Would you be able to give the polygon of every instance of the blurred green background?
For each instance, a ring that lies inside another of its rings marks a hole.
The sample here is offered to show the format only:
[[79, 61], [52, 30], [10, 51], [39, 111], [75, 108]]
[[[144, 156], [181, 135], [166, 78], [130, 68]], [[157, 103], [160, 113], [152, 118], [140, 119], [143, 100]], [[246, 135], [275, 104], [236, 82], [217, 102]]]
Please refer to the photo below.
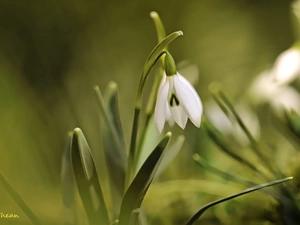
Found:
[[[290, 0], [231, 0], [143, 1], [139, 0], [125, 1], [85, 1], [81, 0], [49, 1], [10, 1], [0, 0], [0, 170], [30, 205], [39, 217], [48, 219], [50, 224], [59, 224], [55, 220], [63, 222], [64, 214], [60, 194], [60, 173], [61, 159], [67, 132], [79, 126], [84, 132], [91, 148], [101, 163], [102, 157], [98, 107], [92, 85], [98, 84], [103, 91], [111, 79], [118, 83], [120, 94], [120, 110], [127, 146], [129, 141], [134, 100], [141, 71], [146, 58], [157, 42], [154, 26], [149, 16], [150, 11], [158, 11], [168, 33], [181, 29], [185, 35], [170, 45], [170, 50], [177, 62], [188, 60], [199, 67], [199, 81], [196, 88], [204, 103], [211, 98], [207, 89], [210, 82], [219, 81], [228, 95], [235, 99], [242, 94], [254, 76], [271, 65], [279, 53], [290, 47], [295, 39], [291, 21]], [[18, 220], [8, 220], [0, 219], [0, 224], [27, 224], [27, 219], [0, 184], [0, 212], [17, 214], [22, 217]], [[188, 166], [191, 154], [187, 153], [175, 161], [182, 171], [182, 175], [169, 169], [169, 177], [178, 179], [201, 176], [201, 170], [195, 171]], [[192, 128], [186, 131], [187, 140], [192, 141], [196, 130]], [[104, 166], [99, 174], [105, 175]], [[224, 195], [233, 192], [224, 190]]]

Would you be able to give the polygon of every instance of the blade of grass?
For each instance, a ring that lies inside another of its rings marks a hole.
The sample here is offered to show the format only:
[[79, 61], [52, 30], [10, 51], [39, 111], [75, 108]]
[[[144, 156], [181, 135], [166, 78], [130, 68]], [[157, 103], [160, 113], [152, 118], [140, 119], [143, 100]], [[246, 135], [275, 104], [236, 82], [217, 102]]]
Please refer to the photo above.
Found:
[[117, 84], [114, 82], [110, 82], [107, 87], [104, 97], [107, 108], [109, 115], [118, 135], [119, 140], [123, 151], [119, 152], [118, 154], [119, 154], [121, 158], [123, 163], [127, 163], [126, 150], [125, 142], [124, 137], [121, 121], [119, 107], [118, 88]]
[[25, 202], [20, 195], [12, 186], [7, 180], [1, 172], [0, 173], [0, 181], [5, 189], [16, 203], [22, 210], [31, 221], [34, 225], [40, 225], [42, 224], [35, 214], [33, 212]]
[[62, 197], [63, 203], [65, 210], [65, 224], [71, 224], [76, 225], [78, 221], [77, 214], [75, 193], [76, 187], [71, 161], [71, 154], [72, 132], [69, 132], [67, 137], [67, 141], [65, 149], [63, 153], [62, 162], [61, 175]]
[[142, 202], [148, 190], [148, 189], [152, 182], [162, 158], [162, 155], [168, 143], [172, 133], [168, 132], [165, 136], [159, 143], [146, 160], [140, 169], [127, 190], [122, 201], [119, 218], [119, 225], [131, 225], [133, 211], [140, 208]]
[[101, 124], [100, 124], [102, 136], [103, 147], [105, 159], [106, 166], [108, 171], [110, 183], [110, 193], [112, 198], [113, 204], [113, 218], [117, 218], [119, 211], [122, 198], [124, 194], [125, 184], [125, 177], [127, 166], [127, 161], [126, 150], [123, 132], [120, 118], [118, 102], [118, 91], [117, 84], [113, 82], [110, 82], [105, 92], [105, 106], [107, 110], [108, 118], [112, 124], [115, 128], [120, 144], [121, 150], [118, 146], [114, 141], [107, 125], [101, 116]]
[[[260, 146], [251, 133], [237, 112], [235, 108], [229, 99], [221, 89], [218, 85], [213, 84], [211, 85], [210, 86], [210, 90], [215, 99], [217, 103], [224, 112], [228, 117], [228, 112], [226, 108], [223, 104], [224, 101], [224, 103], [232, 114], [250, 142], [252, 147], [252, 149], [264, 165], [275, 175], [282, 175], [282, 173], [278, 170], [276, 166], [272, 166], [272, 160], [269, 160], [269, 159], [264, 153]], [[219, 101], [218, 98], [220, 98], [223, 102]], [[226, 109], [226, 111], [223, 110]]]
[[76, 128], [73, 133], [72, 145], [71, 150], [71, 155], [72, 165], [79, 193], [87, 215], [90, 224], [92, 225], [96, 223], [105, 225], [109, 224], [109, 219], [103, 196], [98, 176], [91, 151], [83, 133], [79, 128]]
[[111, 117], [110, 117], [105, 103], [101, 92], [99, 87], [96, 85], [95, 84], [94, 88], [97, 99], [100, 109], [101, 114], [106, 126], [107, 127], [114, 142], [117, 147], [119, 152], [124, 151], [126, 150], [122, 149], [122, 145], [120, 140], [119, 137], [118, 132], [112, 121]]
[[268, 177], [260, 171], [253, 164], [247, 160], [236, 154], [236, 152], [239, 152], [234, 145], [232, 145], [230, 141], [223, 136], [220, 131], [219, 131], [205, 118], [203, 118], [202, 122], [202, 126], [206, 131], [211, 139], [219, 146], [222, 151], [243, 165], [247, 167], [256, 173], [261, 177], [266, 180], [268, 180]]
[[235, 198], [252, 192], [259, 190], [264, 188], [282, 183], [287, 181], [293, 179], [293, 177], [288, 177], [283, 179], [277, 180], [263, 184], [252, 187], [240, 192], [226, 197], [215, 201], [208, 204], [203, 207], [196, 213], [187, 221], [186, 225], [191, 225], [197, 220], [198, 220], [205, 211], [213, 206], [214, 206], [221, 203]]
[[204, 159], [198, 154], [194, 154], [193, 157], [194, 160], [197, 164], [198, 165], [202, 167], [206, 170], [217, 175], [221, 177], [225, 180], [227, 180], [242, 184], [246, 186], [251, 186], [256, 185], [255, 183], [244, 179], [244, 178], [234, 175], [232, 175], [217, 168], [216, 168]]

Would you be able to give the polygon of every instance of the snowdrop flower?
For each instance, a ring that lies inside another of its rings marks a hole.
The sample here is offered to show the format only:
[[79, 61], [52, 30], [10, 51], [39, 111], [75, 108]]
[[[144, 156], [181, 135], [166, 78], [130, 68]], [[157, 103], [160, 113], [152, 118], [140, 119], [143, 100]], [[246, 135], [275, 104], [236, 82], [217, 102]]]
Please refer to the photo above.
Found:
[[268, 102], [274, 98], [274, 96], [278, 95], [284, 87], [285, 86], [280, 86], [276, 83], [271, 75], [272, 75], [270, 70], [266, 70], [259, 74], [253, 81], [250, 85], [250, 86], [247, 93], [250, 100], [254, 105], [258, 105], [263, 104]]
[[292, 111], [290, 110], [292, 110], [297, 113], [300, 114], [300, 96], [299, 92], [295, 89], [287, 86], [283, 89], [281, 89], [281, 93], [274, 97], [270, 103], [271, 106], [274, 111], [278, 116], [283, 117], [286, 110]]
[[188, 118], [191, 120], [196, 127], [200, 127], [202, 112], [202, 103], [196, 91], [192, 85], [181, 75], [177, 72], [174, 60], [172, 56], [167, 52], [165, 56], [165, 72], [158, 91], [156, 104], [154, 114], [154, 119], [156, 127], [159, 133], [161, 133], [164, 127], [165, 121], [168, 121], [171, 126], [174, 124], [174, 120], [183, 130], [185, 128]]
[[297, 90], [289, 86], [282, 85], [278, 85], [273, 79], [272, 75], [270, 71], [265, 71], [259, 75], [253, 82], [250, 86], [248, 92], [248, 96], [251, 102], [255, 105], [259, 105], [263, 104], [268, 103], [276, 114], [281, 117], [284, 115], [284, 110], [293, 110], [300, 113], [300, 95]]
[[272, 71], [272, 75], [274, 80], [278, 85], [289, 83], [296, 79], [300, 74], [300, 49], [297, 48], [299, 47], [293, 47], [281, 53], [277, 58], [274, 64]]

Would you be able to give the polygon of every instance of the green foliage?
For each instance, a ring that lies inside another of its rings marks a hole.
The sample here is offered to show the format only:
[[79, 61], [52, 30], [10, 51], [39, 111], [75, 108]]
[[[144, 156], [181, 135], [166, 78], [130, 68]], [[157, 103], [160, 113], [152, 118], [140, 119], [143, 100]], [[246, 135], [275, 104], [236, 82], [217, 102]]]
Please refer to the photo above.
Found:
[[[239, 143], [236, 136], [223, 133], [220, 128], [204, 117], [199, 131], [188, 124], [186, 130], [182, 132], [172, 127], [172, 142], [170, 131], [163, 138], [156, 132], [152, 117], [160, 80], [165, 68], [162, 62], [170, 43], [184, 34], [180, 30], [167, 36], [161, 20], [156, 12], [151, 13], [157, 34], [158, 43], [150, 53], [143, 66], [139, 83], [136, 74], [140, 64], [141, 52], [150, 48], [138, 34], [145, 32], [145, 37], [149, 37], [142, 20], [136, 20], [136, 14], [145, 10], [136, 10], [131, 14], [125, 7], [133, 6], [133, 2], [120, 9], [117, 3], [109, 3], [115, 14], [111, 15], [105, 2], [104, 12], [99, 13], [97, 3], [85, 3], [78, 1], [72, 3], [49, 4], [48, 9], [56, 12], [47, 14], [40, 10], [41, 5], [28, 4], [32, 11], [25, 12], [26, 21], [20, 16], [21, 25], [13, 25], [19, 18], [12, 18], [1, 42], [5, 50], [18, 49], [18, 55], [13, 55], [0, 52], [1, 92], [1, 116], [4, 127], [0, 144], [1, 156], [0, 186], [5, 192], [2, 206], [19, 207], [23, 216], [15, 224], [26, 224], [27, 220], [33, 224], [87, 224], [154, 225], [171, 224], [264, 224], [296, 225], [300, 219], [298, 164], [300, 158], [297, 151], [299, 147], [299, 113], [292, 110], [285, 113], [285, 120], [277, 119], [281, 124], [276, 132], [273, 125], [265, 125], [274, 118], [269, 106], [250, 105], [260, 117], [262, 133], [260, 140], [254, 137], [235, 104], [220, 88], [213, 86], [209, 88], [213, 98], [232, 124], [237, 126], [249, 142], [244, 145]], [[290, 38], [290, 34], [286, 32], [287, 26], [279, 26], [265, 1], [251, 3], [251, 9], [259, 8], [250, 18], [244, 10], [248, 5], [247, 1], [224, 3], [220, 1], [183, 4], [179, 1], [174, 1], [179, 10], [169, 14], [163, 2], [159, 2], [163, 10], [163, 15], [171, 21], [181, 22], [187, 36], [174, 51], [176, 58], [184, 58], [186, 54], [193, 59], [192, 70], [186, 70], [194, 85], [201, 80], [198, 86], [203, 102], [207, 100], [206, 85], [219, 74], [217, 78], [224, 83], [231, 96], [238, 95], [240, 101], [246, 101], [245, 87], [253, 74], [253, 63], [257, 61], [257, 71], [269, 63], [281, 48], [288, 43], [281, 40]], [[96, 82], [101, 85], [94, 88], [99, 109], [93, 111], [95, 103], [89, 86]], [[280, 33], [276, 42], [262, 26], [265, 22], [269, 29]], [[66, 146], [62, 151], [63, 134], [71, 127], [79, 127], [68, 134]], [[115, 82], [110, 81], [103, 96], [100, 90], [111, 77], [118, 79], [119, 88]], [[231, 29], [232, 17], [223, 12], [224, 7], [238, 18]], [[238, 197], [274, 185], [274, 186], [238, 200], [228, 201]], [[28, 76], [28, 84], [16, 71], [21, 67]], [[10, 4], [4, 4], [2, 8], [4, 15], [10, 15]], [[61, 54], [48, 54], [54, 44]], [[123, 21], [131, 21], [132, 26], [119, 26]], [[265, 15], [268, 11], [272, 23], [264, 21]], [[278, 185], [291, 179], [290, 174], [296, 174], [294, 181]], [[138, 84], [135, 101], [133, 95], [134, 84]], [[258, 59], [254, 49], [261, 51], [262, 59]], [[151, 187], [159, 198], [152, 199]], [[224, 20], [228, 23], [218, 29], [218, 24]], [[24, 60], [13, 60], [20, 55], [24, 54]], [[52, 45], [42, 44], [42, 40], [49, 40]], [[240, 184], [249, 188], [240, 192]], [[215, 10], [215, 14], [206, 13], [210, 8]], [[26, 58], [27, 51], [36, 56]], [[282, 11], [281, 3], [273, 3]], [[16, 44], [9, 45], [10, 40], [16, 40]], [[60, 158], [61, 162], [61, 180], [59, 176]], [[39, 40], [36, 45], [30, 36]], [[15, 174], [21, 175], [12, 183]], [[29, 44], [20, 39], [24, 35]], [[288, 141], [281, 137], [283, 133], [288, 137]], [[152, 213], [150, 209], [158, 209], [158, 213]], [[65, 26], [65, 15], [70, 26]], [[199, 80], [197, 66], [201, 67]], [[99, 24], [103, 33], [98, 34]], [[31, 91], [31, 87], [36, 87], [38, 91]], [[198, 167], [192, 163], [192, 155]], [[144, 3], [135, 2], [136, 7]], [[33, 19], [38, 14], [41, 19]], [[265, 6], [268, 10], [260, 12]], [[33, 67], [27, 68], [28, 62]], [[67, 44], [63, 46], [63, 38]], [[57, 202], [62, 197], [62, 203]], [[131, 113], [134, 109], [133, 120]]]
[[71, 148], [71, 157], [73, 170], [79, 193], [85, 209], [90, 224], [98, 223], [105, 224], [109, 224], [108, 213], [105, 204], [101, 187], [99, 182], [99, 178], [96, 170], [92, 154], [88, 144], [82, 132], [79, 128], [76, 128], [73, 133], [72, 143]]

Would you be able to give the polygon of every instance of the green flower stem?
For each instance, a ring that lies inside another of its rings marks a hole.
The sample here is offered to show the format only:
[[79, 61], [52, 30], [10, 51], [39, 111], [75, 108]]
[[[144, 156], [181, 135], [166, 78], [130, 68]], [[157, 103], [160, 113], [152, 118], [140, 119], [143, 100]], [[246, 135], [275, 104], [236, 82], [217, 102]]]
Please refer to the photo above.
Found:
[[146, 116], [145, 121], [143, 126], [142, 131], [140, 138], [138, 142], [138, 145], [136, 150], [136, 154], [134, 160], [134, 165], [137, 165], [141, 152], [141, 151], [143, 144], [143, 143], [145, 139], [149, 123], [152, 115], [150, 114], [146, 114]]
[[160, 42], [152, 51], [148, 57], [145, 63], [141, 78], [135, 103], [135, 108], [141, 108], [141, 104], [142, 92], [143, 89], [147, 78], [154, 65], [155, 65], [158, 59], [164, 54], [165, 54], [165, 48], [173, 41], [178, 37], [183, 35], [183, 32], [181, 31], [176, 31], [169, 35]]
[[[156, 99], [156, 98], [160, 82], [162, 78], [164, 71], [164, 57], [166, 56], [162, 55], [164, 56], [160, 57], [159, 67], [158, 76], [155, 76], [154, 84], [152, 87], [152, 89], [147, 103], [146, 110], [146, 117], [151, 117], [152, 113], [153, 115]], [[166, 34], [165, 29], [161, 20], [157, 12], [154, 11], [150, 13], [150, 17], [152, 18], [156, 29], [158, 42], [159, 44], [164, 39], [166, 38]], [[167, 45], [165, 48], [165, 51], [167, 51]], [[146, 118], [146, 124], [148, 123]]]
[[[154, 85], [153, 83], [152, 89], [150, 93], [149, 99], [148, 99], [145, 113], [146, 115], [145, 121], [143, 126], [142, 131], [138, 144], [135, 160], [135, 162], [136, 164], [138, 160], [141, 152], [141, 150], [145, 137], [148, 127], [149, 123], [154, 111], [156, 100], [157, 95], [160, 83], [161, 77], [162, 76], [155, 76]], [[162, 74], [164, 70], [163, 69], [161, 66], [159, 70], [159, 74]], [[163, 55], [162, 58], [164, 57]]]
[[140, 110], [141, 107], [142, 93], [144, 86], [149, 74], [153, 67], [161, 56], [162, 56], [166, 53], [164, 50], [161, 52], [160, 53], [155, 60], [152, 65], [146, 73], [143, 73], [141, 78], [138, 90], [137, 97], [136, 95], [135, 108], [137, 109], [139, 108]]
[[0, 171], [0, 182], [4, 187], [13, 199], [22, 210], [24, 212], [34, 225], [40, 225], [42, 224], [36, 216], [25, 202], [22, 198], [11, 185], [6, 179], [2, 173]]
[[126, 177], [126, 187], [128, 186], [131, 180], [135, 170], [135, 166], [134, 164], [135, 160], [136, 150], [136, 144], [138, 129], [139, 122], [139, 118], [142, 102], [142, 94], [144, 87], [146, 81], [150, 72], [156, 63], [160, 58], [161, 56], [165, 54], [165, 48], [174, 40], [178, 37], [184, 34], [183, 33], [182, 31], [177, 31], [169, 35], [165, 38], [157, 45], [155, 47], [150, 54], [145, 62], [140, 81], [135, 102], [133, 123], [132, 128], [130, 146], [129, 150], [128, 163], [128, 167]]
[[[143, 74], [141, 78], [139, 87], [135, 103], [135, 108], [133, 122], [132, 128], [132, 132], [130, 144], [128, 160], [128, 165], [126, 179], [125, 183], [127, 188], [129, 184], [134, 175], [136, 166], [138, 159], [136, 156], [136, 144], [138, 129], [139, 121], [139, 117], [141, 109], [141, 105], [142, 93], [146, 80], [151, 70], [160, 57], [165, 54], [165, 51], [162, 51], [154, 61], [153, 64], [146, 73]], [[146, 132], [146, 127], [144, 127], [144, 131], [142, 132]]]
[[135, 169], [135, 162], [138, 160], [135, 160], [135, 154], [136, 142], [138, 130], [139, 118], [140, 112], [140, 108], [135, 107], [133, 123], [132, 128], [132, 133], [131, 137], [129, 153], [128, 160], [128, 164], [125, 182], [125, 188], [127, 188], [129, 186], [132, 179], [134, 175]]
[[[149, 98], [148, 99], [145, 113], [146, 115], [145, 121], [142, 129], [142, 133], [139, 140], [135, 159], [136, 164], [138, 160], [141, 152], [141, 150], [145, 137], [151, 117], [153, 114], [156, 101], [157, 94], [159, 87], [164, 71], [164, 59], [165, 55], [162, 55], [160, 58], [158, 75], [155, 76], [154, 85], [153, 83]], [[150, 13], [150, 16], [153, 20], [156, 30], [158, 42], [159, 43], [165, 39], [166, 38], [166, 34], [165, 29], [161, 20], [157, 12], [154, 11]], [[165, 52], [167, 49], [167, 47], [165, 47]]]

